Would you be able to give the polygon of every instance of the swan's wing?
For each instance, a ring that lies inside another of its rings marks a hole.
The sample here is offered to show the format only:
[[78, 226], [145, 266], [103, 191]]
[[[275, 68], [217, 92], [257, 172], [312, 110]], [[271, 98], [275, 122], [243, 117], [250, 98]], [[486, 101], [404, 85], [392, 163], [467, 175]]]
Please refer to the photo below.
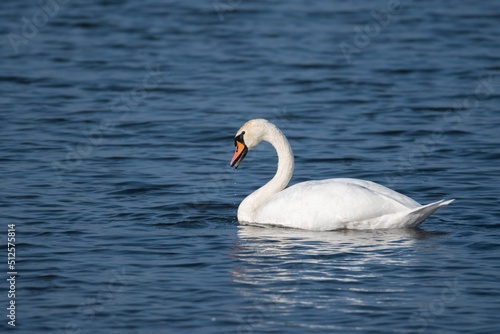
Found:
[[330, 179], [326, 180], [303, 182], [290, 187], [274, 195], [257, 209], [255, 218], [257, 222], [267, 224], [283, 225], [292, 227], [308, 229], [327, 229], [332, 226], [342, 226], [349, 222], [360, 222], [390, 214], [401, 212], [408, 212], [421, 206], [420, 204], [406, 196], [373, 182], [354, 179]]
[[339, 178], [335, 179], [330, 179], [325, 181], [332, 181], [358, 185], [367, 189], [377, 194], [398, 202], [404, 206], [408, 208], [416, 208], [421, 206], [421, 204], [407, 196], [397, 192], [391, 189], [371, 181], [362, 180], [358, 179], [346, 178]]

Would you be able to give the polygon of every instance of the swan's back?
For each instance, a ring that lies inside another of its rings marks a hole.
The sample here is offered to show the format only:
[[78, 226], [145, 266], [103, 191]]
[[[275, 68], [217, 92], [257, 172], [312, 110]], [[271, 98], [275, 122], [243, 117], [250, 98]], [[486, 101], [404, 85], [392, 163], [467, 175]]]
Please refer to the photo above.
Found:
[[[352, 224], [358, 224], [358, 228], [372, 228], [371, 224], [377, 223], [377, 228], [384, 227], [381, 218], [410, 212], [415, 209], [421, 207], [419, 203], [406, 196], [373, 182], [355, 179], [339, 178], [317, 181], [303, 182], [290, 187], [272, 196], [256, 210], [254, 220], [260, 223], [277, 225], [314, 230], [330, 230], [342, 228], [352, 228]], [[393, 224], [392, 220], [386, 222]]]

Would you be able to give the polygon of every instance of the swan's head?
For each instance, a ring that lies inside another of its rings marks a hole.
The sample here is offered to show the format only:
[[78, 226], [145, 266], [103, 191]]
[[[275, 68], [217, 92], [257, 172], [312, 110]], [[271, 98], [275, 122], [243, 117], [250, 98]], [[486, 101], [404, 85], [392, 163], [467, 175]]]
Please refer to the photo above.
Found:
[[230, 163], [231, 167], [237, 168], [245, 157], [248, 152], [262, 141], [269, 127], [275, 127], [273, 124], [264, 119], [254, 119], [245, 123], [237, 132], [235, 138], [235, 151], [232, 159]]

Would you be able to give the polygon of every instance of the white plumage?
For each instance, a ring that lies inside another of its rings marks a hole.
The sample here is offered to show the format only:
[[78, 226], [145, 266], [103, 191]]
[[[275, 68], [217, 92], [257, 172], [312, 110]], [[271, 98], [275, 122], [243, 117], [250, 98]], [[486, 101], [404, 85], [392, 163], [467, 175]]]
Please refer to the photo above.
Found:
[[272, 144], [278, 154], [278, 169], [274, 179], [245, 198], [238, 208], [238, 220], [242, 222], [281, 226], [318, 231], [341, 229], [369, 229], [415, 227], [442, 206], [448, 205], [454, 200], [443, 200], [423, 206], [412, 199], [393, 190], [373, 182], [347, 178], [342, 178], [303, 182], [285, 189], [293, 173], [293, 154], [287, 139], [276, 126], [263, 119], [255, 119], [244, 124], [237, 133], [235, 140], [236, 150], [230, 166], [238, 167], [248, 151], [264, 140]]

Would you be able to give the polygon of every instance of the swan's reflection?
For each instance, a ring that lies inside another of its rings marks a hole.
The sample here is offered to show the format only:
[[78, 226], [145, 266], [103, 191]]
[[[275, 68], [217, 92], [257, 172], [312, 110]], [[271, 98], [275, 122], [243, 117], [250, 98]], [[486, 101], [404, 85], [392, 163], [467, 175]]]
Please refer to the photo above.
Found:
[[[236, 279], [248, 280], [261, 279], [291, 280], [297, 278], [299, 268], [307, 269], [309, 279], [323, 280], [329, 278], [341, 279], [340, 272], [347, 270], [346, 275], [350, 277], [353, 272], [359, 272], [363, 275], [372, 275], [365, 271], [365, 264], [373, 265], [378, 264], [386, 265], [395, 264], [404, 265], [409, 259], [404, 256], [398, 256], [398, 253], [409, 251], [416, 240], [427, 238], [435, 233], [418, 229], [399, 229], [360, 231], [354, 230], [344, 230], [325, 232], [319, 232], [273, 227], [264, 227], [248, 225], [239, 225], [238, 230], [239, 243], [235, 248], [234, 255], [249, 266], [244, 268], [242, 272], [235, 273]], [[279, 275], [265, 276], [269, 270], [279, 271]]]
[[314, 232], [299, 230], [241, 225], [237, 228], [239, 242], [234, 246], [233, 255], [241, 264], [233, 269], [233, 281], [239, 283], [237, 288], [240, 294], [250, 303], [249, 312], [259, 312], [259, 318], [265, 319], [267, 313], [273, 312], [275, 316], [289, 314], [294, 307], [311, 308], [316, 310], [338, 308], [357, 312], [356, 307], [370, 305], [374, 302], [374, 296], [393, 296], [407, 288], [401, 284], [401, 275], [408, 275], [404, 268], [412, 265], [413, 253], [418, 240], [425, 239], [437, 233], [416, 229], [360, 231], [348, 230], [325, 232]]
[[355, 230], [344, 230], [321, 232], [274, 227], [247, 225], [238, 225], [239, 248], [236, 254], [251, 262], [253, 257], [270, 256], [283, 259], [302, 256], [315, 257], [317, 261], [321, 263], [321, 256], [326, 256], [330, 258], [343, 257], [353, 254], [360, 255], [350, 259], [356, 263], [379, 261], [389, 263], [401, 261], [401, 258], [395, 258], [386, 255], [402, 249], [407, 249], [417, 240], [425, 239], [441, 232], [430, 232], [419, 229]]

